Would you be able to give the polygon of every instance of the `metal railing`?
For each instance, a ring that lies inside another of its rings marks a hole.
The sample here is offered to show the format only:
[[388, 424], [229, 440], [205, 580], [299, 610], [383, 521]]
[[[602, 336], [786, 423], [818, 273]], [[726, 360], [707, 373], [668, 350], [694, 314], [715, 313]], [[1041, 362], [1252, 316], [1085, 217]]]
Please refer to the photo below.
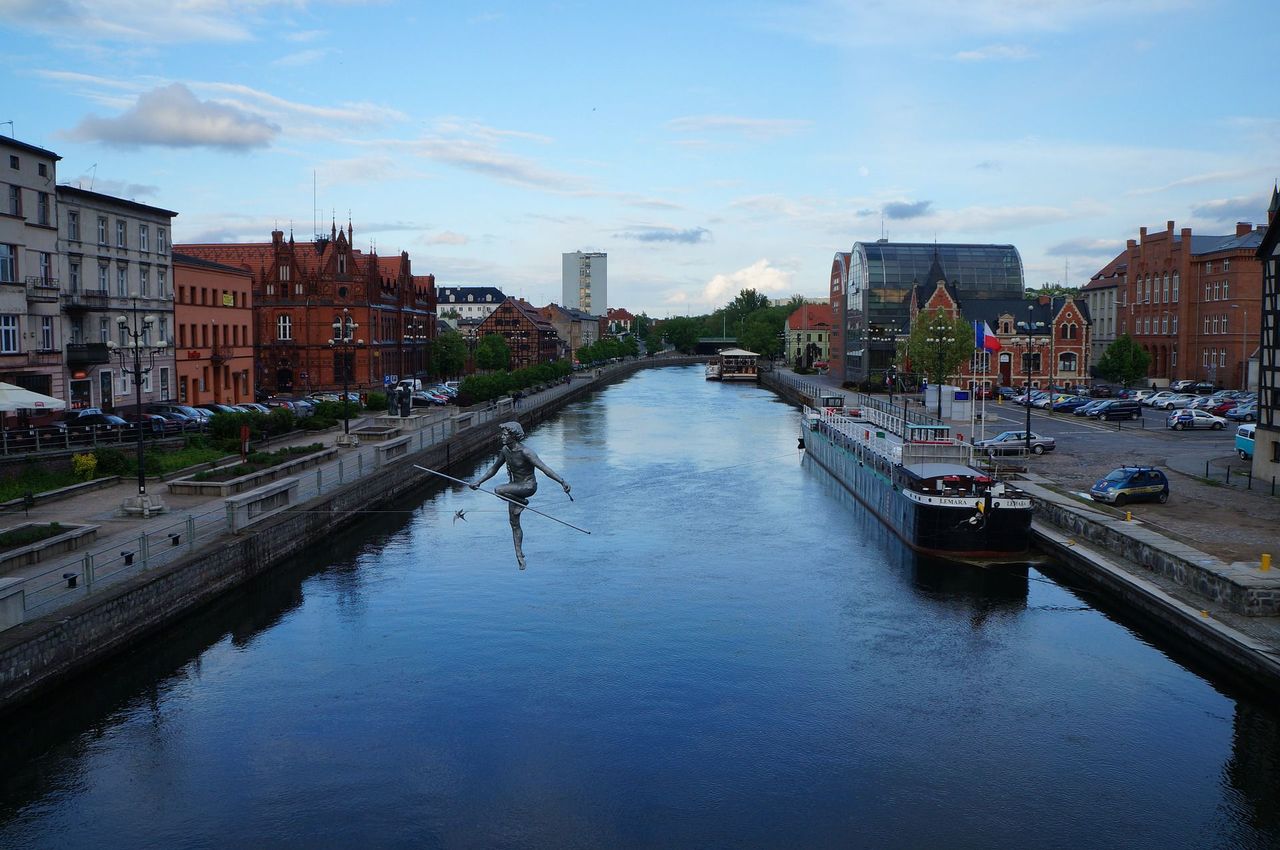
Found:
[[[135, 536], [122, 541], [118, 535], [109, 543], [59, 559], [37, 573], [23, 578], [25, 619], [49, 613], [112, 584], [168, 564], [229, 533], [226, 504], [219, 499], [203, 511], [158, 518], [141, 526]], [[454, 416], [471, 416], [466, 430], [512, 416], [516, 412], [549, 403], [573, 389], [573, 383], [560, 383], [525, 396], [514, 411], [510, 399], [465, 409], [410, 434], [413, 453], [421, 451], [454, 437]], [[339, 458], [299, 474], [298, 503], [303, 503], [379, 471], [375, 458], [376, 444], [369, 444], [342, 454]]]

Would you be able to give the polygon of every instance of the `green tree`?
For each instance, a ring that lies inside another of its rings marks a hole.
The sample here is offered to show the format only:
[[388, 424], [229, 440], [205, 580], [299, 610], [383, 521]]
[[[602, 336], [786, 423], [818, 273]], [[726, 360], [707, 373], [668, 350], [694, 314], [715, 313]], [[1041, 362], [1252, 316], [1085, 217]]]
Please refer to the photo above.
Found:
[[680, 351], [687, 354], [693, 352], [701, 335], [702, 320], [691, 317], [674, 317], [669, 319], [662, 325], [663, 337]]
[[465, 366], [466, 356], [466, 343], [460, 334], [455, 331], [446, 331], [439, 334], [434, 342], [432, 352], [432, 361], [436, 374], [442, 377], [451, 377], [461, 374]]
[[504, 338], [498, 334], [487, 334], [478, 341], [475, 354], [476, 363], [479, 368], [487, 370], [505, 370], [509, 368], [510, 362], [510, 350]]
[[1096, 372], [1105, 379], [1114, 383], [1118, 383], [1125, 387], [1147, 376], [1151, 360], [1150, 354], [1143, 350], [1127, 333], [1122, 335], [1107, 347], [1096, 365]]
[[947, 379], [956, 374], [958, 367], [974, 355], [975, 336], [972, 324], [960, 317], [951, 318], [943, 309], [919, 314], [913, 323], [908, 337], [900, 350], [900, 357], [907, 362], [899, 364], [899, 370], [923, 374], [931, 385], [945, 384]]
[[742, 348], [758, 353], [768, 360], [776, 356], [781, 346], [780, 332], [783, 320], [778, 320], [777, 311], [771, 310], [758, 310], [751, 314], [742, 324], [742, 329], [738, 336], [739, 343]]

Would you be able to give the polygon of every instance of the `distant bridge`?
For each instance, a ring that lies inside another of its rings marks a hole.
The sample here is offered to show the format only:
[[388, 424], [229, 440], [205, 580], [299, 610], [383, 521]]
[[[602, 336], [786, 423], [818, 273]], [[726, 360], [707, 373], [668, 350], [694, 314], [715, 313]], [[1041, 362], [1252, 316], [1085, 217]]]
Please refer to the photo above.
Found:
[[699, 354], [708, 355], [714, 354], [723, 348], [734, 347], [738, 344], [736, 337], [703, 337], [698, 339], [695, 349], [695, 353]]

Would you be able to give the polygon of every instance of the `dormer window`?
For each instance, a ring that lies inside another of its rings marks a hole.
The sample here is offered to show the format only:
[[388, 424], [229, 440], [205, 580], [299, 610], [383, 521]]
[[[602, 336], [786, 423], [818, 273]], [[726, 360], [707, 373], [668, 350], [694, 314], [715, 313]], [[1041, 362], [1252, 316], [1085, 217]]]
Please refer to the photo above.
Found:
[[346, 267], [346, 257], [345, 253], [340, 253], [338, 256], [338, 274], [345, 275], [347, 270]]

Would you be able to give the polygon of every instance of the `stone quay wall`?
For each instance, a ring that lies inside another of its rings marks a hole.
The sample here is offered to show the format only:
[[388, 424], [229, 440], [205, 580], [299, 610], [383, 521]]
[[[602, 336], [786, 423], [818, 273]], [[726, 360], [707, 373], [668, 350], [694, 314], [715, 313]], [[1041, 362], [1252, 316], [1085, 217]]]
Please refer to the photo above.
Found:
[[[495, 452], [499, 423], [491, 422], [463, 429], [448, 440], [395, 460], [389, 469], [403, 468], [407, 474], [389, 474], [386, 466], [351, 483], [253, 525], [238, 536], [224, 537], [165, 567], [143, 573], [52, 613], [0, 633], [0, 710], [14, 706], [88, 669], [248, 580], [323, 542], [333, 531], [359, 523], [365, 510], [415, 492], [441, 486], [439, 480], [412, 470], [413, 463], [440, 470]], [[688, 365], [706, 360], [698, 357], [670, 357], [632, 361], [574, 380], [570, 391], [543, 402], [526, 399], [512, 417], [530, 427], [593, 391], [650, 366]]]

